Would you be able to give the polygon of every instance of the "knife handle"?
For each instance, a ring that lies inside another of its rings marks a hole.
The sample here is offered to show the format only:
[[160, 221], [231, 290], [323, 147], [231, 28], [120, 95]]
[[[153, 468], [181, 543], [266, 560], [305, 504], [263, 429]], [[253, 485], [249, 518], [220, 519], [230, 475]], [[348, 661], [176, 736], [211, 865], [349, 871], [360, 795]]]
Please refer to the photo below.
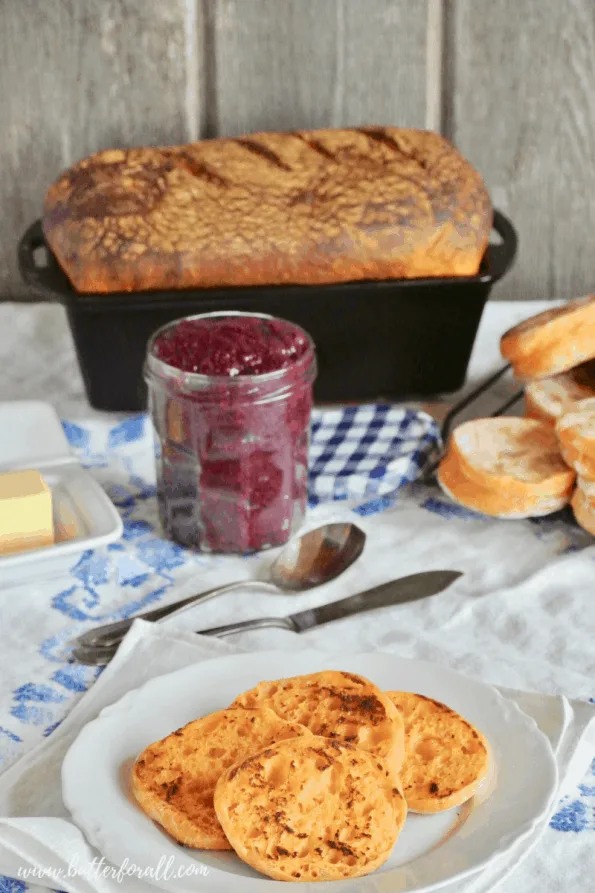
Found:
[[238, 632], [252, 630], [274, 627], [294, 632], [298, 632], [291, 618], [289, 617], [269, 617], [236, 622], [220, 626], [202, 630], [194, 631], [198, 634], [203, 635], [222, 637]]

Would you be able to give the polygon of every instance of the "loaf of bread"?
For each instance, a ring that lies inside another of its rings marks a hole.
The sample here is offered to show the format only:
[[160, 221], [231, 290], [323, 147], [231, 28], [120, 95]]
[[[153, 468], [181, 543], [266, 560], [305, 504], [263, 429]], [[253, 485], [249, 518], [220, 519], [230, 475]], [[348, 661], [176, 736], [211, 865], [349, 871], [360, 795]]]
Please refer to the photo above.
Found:
[[437, 133], [389, 127], [364, 128], [253, 134], [238, 138], [207, 140], [184, 146], [103, 151], [86, 158], [62, 174], [47, 192], [42, 223], [46, 241], [75, 289], [81, 293], [285, 284], [325, 284], [351, 281], [476, 275], [486, 248], [492, 223], [492, 206], [482, 178], [448, 141]]

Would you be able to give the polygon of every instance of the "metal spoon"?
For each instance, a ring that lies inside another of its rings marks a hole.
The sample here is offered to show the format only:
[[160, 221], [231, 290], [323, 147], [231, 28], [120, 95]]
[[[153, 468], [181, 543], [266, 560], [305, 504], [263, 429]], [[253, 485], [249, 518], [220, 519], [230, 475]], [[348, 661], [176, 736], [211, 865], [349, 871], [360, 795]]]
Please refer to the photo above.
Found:
[[[356, 615], [360, 613], [399, 605], [437, 595], [462, 576], [462, 572], [450, 570], [433, 570], [420, 572], [385, 583], [336, 601], [283, 617], [263, 617], [230, 623], [225, 625], [196, 631], [199, 635], [224, 636], [243, 631], [270, 628], [279, 628], [299, 634], [320, 626]], [[78, 646], [71, 653], [70, 662], [92, 665], [106, 666], [117, 653], [117, 646]]]
[[331, 523], [312, 530], [289, 542], [270, 566], [267, 576], [258, 579], [237, 581], [186, 598], [172, 604], [147, 611], [130, 618], [101, 626], [87, 632], [73, 640], [74, 646], [95, 646], [106, 647], [119, 644], [135, 619], [139, 618], [150, 621], [157, 621], [183, 612], [190, 606], [238, 589], [251, 588], [280, 593], [300, 593], [332, 580], [344, 572], [362, 553], [366, 538], [365, 533], [353, 523]]

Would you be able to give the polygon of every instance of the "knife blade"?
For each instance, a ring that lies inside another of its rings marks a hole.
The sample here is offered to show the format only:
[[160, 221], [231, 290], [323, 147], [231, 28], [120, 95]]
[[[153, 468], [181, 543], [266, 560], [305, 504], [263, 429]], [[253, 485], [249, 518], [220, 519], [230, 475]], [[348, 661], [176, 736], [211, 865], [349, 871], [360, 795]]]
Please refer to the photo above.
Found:
[[302, 632], [323, 624], [348, 617], [361, 612], [407, 603], [441, 592], [462, 574], [457, 571], [430, 571], [415, 574], [383, 584], [368, 590], [322, 606], [290, 615], [297, 632]]
[[414, 601], [437, 594], [445, 589], [461, 576], [463, 572], [448, 570], [437, 570], [418, 573], [391, 581], [337, 601], [280, 618], [258, 618], [254, 620], [242, 621], [204, 630], [198, 630], [198, 634], [220, 636], [250, 629], [257, 629], [275, 626], [301, 633], [316, 627], [360, 613]]

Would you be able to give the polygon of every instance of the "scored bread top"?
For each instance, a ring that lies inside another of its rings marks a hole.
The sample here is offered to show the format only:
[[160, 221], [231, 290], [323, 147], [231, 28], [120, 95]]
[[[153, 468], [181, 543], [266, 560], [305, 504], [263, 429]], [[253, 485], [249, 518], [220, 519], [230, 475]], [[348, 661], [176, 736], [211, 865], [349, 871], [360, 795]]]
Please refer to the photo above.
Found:
[[493, 217], [489, 195], [480, 176], [447, 139], [434, 132], [390, 127], [362, 127], [276, 133], [255, 133], [241, 137], [210, 139], [182, 146], [105, 150], [82, 160], [61, 175], [46, 193], [43, 221], [44, 237], [76, 290], [87, 293], [281, 284], [318, 284], [363, 280], [476, 275], [487, 245]]
[[225, 771], [217, 783], [214, 800], [218, 819], [239, 857], [257, 870], [277, 880], [294, 881], [323, 881], [362, 876], [376, 869], [386, 861], [403, 826], [407, 811], [404, 799], [385, 762], [367, 752], [328, 738], [316, 737], [284, 741], [256, 753], [242, 763]]
[[496, 485], [505, 487], [510, 494], [555, 496], [565, 494], [573, 484], [574, 475], [562, 459], [556, 433], [549, 424], [532, 419], [511, 417], [497, 417], [472, 420], [459, 425], [452, 434], [449, 443], [449, 448], [455, 455], [465, 476], [483, 486], [492, 487]]
[[579, 400], [595, 397], [595, 361], [589, 361], [569, 371], [552, 377], [528, 382], [525, 388], [525, 416], [555, 424], [556, 420]]
[[283, 739], [302, 735], [309, 738], [313, 737], [306, 728], [296, 723], [286, 722], [265, 705], [254, 709], [229, 709], [216, 712], [190, 723], [161, 740], [148, 746], [136, 760], [132, 773], [132, 791], [142, 809], [180, 843], [190, 847], [209, 849], [232, 849], [216, 817], [213, 802], [213, 795], [217, 779], [226, 768], [245, 758], [263, 746]]
[[402, 762], [404, 751], [404, 731], [402, 719], [392, 703], [377, 686], [362, 676], [339, 671], [322, 672], [272, 681], [264, 681], [235, 699], [232, 706], [254, 707], [265, 703], [286, 720], [303, 724], [315, 734], [333, 738], [357, 746], [387, 760], [396, 774]]
[[481, 733], [455, 711], [442, 703], [418, 694], [408, 692], [392, 691], [387, 693], [404, 718], [406, 737], [406, 753], [401, 775], [404, 794], [409, 810], [424, 813], [433, 813], [443, 811], [463, 803], [471, 797], [488, 774], [490, 767], [488, 745]]
[[512, 364], [516, 376], [525, 379], [549, 377], [569, 370], [595, 357], [595, 295], [589, 295], [531, 317], [507, 331], [501, 338], [500, 347], [502, 356]]

